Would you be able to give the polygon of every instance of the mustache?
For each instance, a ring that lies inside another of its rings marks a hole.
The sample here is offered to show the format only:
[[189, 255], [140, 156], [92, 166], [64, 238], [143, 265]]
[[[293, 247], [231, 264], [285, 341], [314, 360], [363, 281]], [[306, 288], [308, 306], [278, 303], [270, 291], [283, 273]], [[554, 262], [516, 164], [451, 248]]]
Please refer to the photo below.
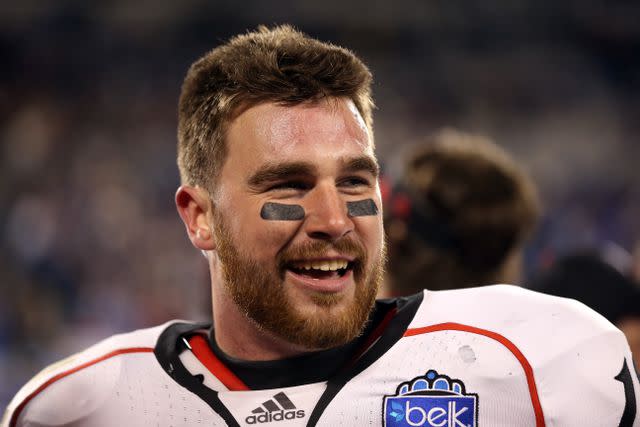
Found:
[[347, 256], [354, 259], [355, 266], [366, 264], [366, 252], [363, 245], [352, 239], [342, 239], [337, 241], [321, 241], [323, 240], [314, 241], [287, 248], [278, 255], [277, 263], [282, 271], [289, 262], [296, 260], [314, 258], [319, 258], [325, 255], [330, 251], [337, 252], [342, 255]]

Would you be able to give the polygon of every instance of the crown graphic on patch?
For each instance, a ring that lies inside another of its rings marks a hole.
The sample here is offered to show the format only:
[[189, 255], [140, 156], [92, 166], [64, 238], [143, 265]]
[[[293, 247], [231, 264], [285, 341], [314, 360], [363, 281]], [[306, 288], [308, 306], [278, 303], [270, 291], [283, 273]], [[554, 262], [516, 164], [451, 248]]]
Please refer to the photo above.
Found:
[[460, 380], [452, 379], [445, 375], [439, 374], [434, 370], [430, 370], [423, 376], [417, 377], [410, 381], [404, 382], [398, 386], [397, 395], [465, 395], [465, 386]]
[[478, 427], [479, 398], [477, 394], [466, 392], [464, 383], [459, 379], [453, 379], [446, 375], [440, 374], [435, 370], [431, 369], [424, 374], [399, 384], [395, 395], [385, 396], [383, 403], [383, 427], [407, 427], [411, 426], [436, 427]]

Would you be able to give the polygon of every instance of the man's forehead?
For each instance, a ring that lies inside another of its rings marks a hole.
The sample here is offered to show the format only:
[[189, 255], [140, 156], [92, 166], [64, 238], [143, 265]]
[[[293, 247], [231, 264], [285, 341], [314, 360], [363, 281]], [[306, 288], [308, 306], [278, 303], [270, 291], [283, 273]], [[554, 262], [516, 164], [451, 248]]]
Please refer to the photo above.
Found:
[[365, 121], [360, 112], [353, 101], [349, 99], [347, 103], [347, 106], [351, 112], [356, 121], [356, 122], [363, 132], [365, 132], [368, 136], [371, 140], [371, 136], [369, 132], [369, 128], [367, 126]]
[[339, 141], [356, 143], [365, 149], [372, 145], [370, 135], [364, 120], [352, 101], [346, 98], [328, 98], [317, 101], [293, 105], [285, 105], [269, 102], [259, 104], [247, 109], [232, 121], [230, 128], [231, 135], [241, 128], [243, 133], [253, 139], [260, 140], [279, 149], [312, 142], [316, 145]]

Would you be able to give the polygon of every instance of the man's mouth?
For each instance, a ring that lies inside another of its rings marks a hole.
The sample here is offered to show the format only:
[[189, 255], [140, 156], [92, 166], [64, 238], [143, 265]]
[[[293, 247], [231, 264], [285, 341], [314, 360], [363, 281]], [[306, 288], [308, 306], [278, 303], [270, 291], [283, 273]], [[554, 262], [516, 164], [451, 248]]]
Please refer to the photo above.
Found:
[[305, 276], [315, 279], [327, 279], [344, 277], [347, 273], [353, 270], [355, 263], [354, 261], [348, 261], [345, 259], [332, 259], [330, 260], [321, 260], [299, 261], [292, 262], [287, 265], [287, 268], [298, 275]]

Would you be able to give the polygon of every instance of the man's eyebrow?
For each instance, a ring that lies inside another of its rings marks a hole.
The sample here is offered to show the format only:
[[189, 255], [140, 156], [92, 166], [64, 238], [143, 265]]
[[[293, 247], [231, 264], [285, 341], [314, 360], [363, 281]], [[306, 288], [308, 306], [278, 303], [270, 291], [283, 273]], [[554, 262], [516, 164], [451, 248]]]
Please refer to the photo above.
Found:
[[265, 183], [291, 178], [292, 176], [307, 175], [313, 174], [316, 169], [311, 164], [304, 162], [288, 162], [290, 163], [272, 164], [268, 164], [262, 167], [252, 175], [248, 180], [249, 187], [258, 187]]
[[354, 158], [345, 161], [342, 167], [344, 171], [349, 172], [358, 172], [363, 171], [368, 172], [376, 178], [378, 177], [380, 172], [380, 168], [378, 164], [375, 159], [369, 156], [363, 156]]

